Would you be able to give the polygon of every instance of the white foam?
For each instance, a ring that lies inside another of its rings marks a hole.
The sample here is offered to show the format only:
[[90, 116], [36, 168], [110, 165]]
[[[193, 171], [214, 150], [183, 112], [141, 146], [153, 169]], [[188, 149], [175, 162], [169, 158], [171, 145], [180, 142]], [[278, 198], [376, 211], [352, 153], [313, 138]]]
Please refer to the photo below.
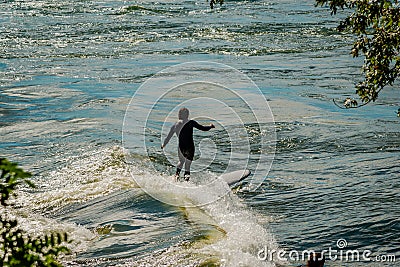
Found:
[[258, 257], [258, 253], [263, 247], [267, 246], [272, 249], [277, 249], [278, 246], [272, 234], [262, 225], [258, 222], [256, 214], [250, 210], [246, 206], [242, 204], [237, 196], [232, 193], [218, 201], [205, 206], [204, 209], [217, 221], [219, 226], [226, 231], [226, 238], [222, 239], [215, 243], [203, 248], [204, 251], [213, 251], [219, 254], [224, 266], [275, 266], [274, 262], [261, 261]]
[[14, 215], [24, 230], [33, 235], [37, 236], [52, 232], [65, 232], [73, 242], [67, 246], [75, 253], [86, 251], [89, 247], [91, 242], [97, 238], [96, 234], [84, 227], [73, 223], [59, 221], [36, 214], [43, 212], [49, 212], [51, 213], [72, 203], [83, 202], [125, 188], [131, 188], [137, 186], [128, 173], [126, 166], [123, 161], [123, 150], [119, 147], [113, 147], [100, 150], [95, 152], [89, 151], [79, 159], [71, 159], [72, 163], [65, 167], [48, 173], [35, 182], [37, 188], [37, 192], [23, 191], [18, 192], [19, 197], [14, 201], [17, 205], [24, 208], [16, 210]]
[[71, 242], [62, 244], [70, 249], [72, 253], [77, 253], [85, 251], [89, 248], [91, 242], [95, 240], [98, 236], [84, 227], [73, 223], [60, 222], [54, 219], [49, 218], [36, 214], [30, 212], [26, 209], [7, 209], [7, 212], [3, 208], [2, 213], [6, 215], [8, 218], [17, 220], [19, 228], [25, 231], [29, 236], [38, 238], [52, 233], [66, 233], [68, 236], [68, 240]]
[[[189, 182], [177, 183], [172, 182], [171, 177], [151, 173], [141, 170], [140, 175], [136, 175], [135, 167], [133, 167], [133, 174], [140, 185], [153, 196], [160, 200], [173, 205], [184, 207], [195, 207], [202, 210], [205, 214], [204, 216], [210, 216], [218, 227], [223, 229], [226, 233], [225, 238], [219, 238], [217, 242], [197, 248], [193, 248], [193, 253], [198, 253], [208, 255], [218, 255], [223, 266], [275, 266], [274, 262], [261, 261], [258, 257], [258, 252], [266, 246], [271, 249], [278, 250], [278, 245], [273, 236], [265, 226], [260, 224], [257, 218], [261, 216], [255, 213], [242, 203], [240, 198], [231, 191], [227, 184], [220, 180], [216, 179], [217, 182], [205, 188], [201, 185], [197, 185]], [[196, 223], [210, 224], [209, 219], [205, 218], [203, 219], [199, 218], [199, 211], [192, 218], [198, 220]], [[210, 174], [204, 173], [204, 179], [210, 179]], [[271, 221], [273, 218], [264, 218], [264, 221]], [[225, 190], [229, 190], [228, 194]]]
[[81, 158], [71, 159], [71, 163], [65, 167], [48, 173], [35, 182], [40, 191], [33, 194], [22, 191], [22, 197], [19, 201], [24, 205], [36, 210], [53, 210], [75, 202], [83, 202], [125, 188], [129, 188], [138, 187], [130, 175], [124, 162], [123, 150], [119, 147], [114, 147], [95, 151], [90, 151], [85, 155], [81, 155]]
[[[132, 179], [124, 160], [125, 152], [121, 147], [115, 147], [100, 150], [94, 153], [90, 152], [76, 159], [71, 159], [71, 164], [59, 170], [51, 172], [45, 177], [39, 181], [39, 192], [33, 193], [23, 192], [20, 202], [25, 206], [28, 215], [18, 217], [27, 230], [36, 234], [43, 233], [47, 231], [66, 231], [74, 242], [72, 246], [73, 252], [78, 253], [86, 250], [97, 236], [86, 228], [72, 223], [58, 221], [33, 214], [30, 210], [48, 210], [53, 211], [74, 202], [83, 202], [115, 191], [137, 187], [136, 182], [142, 185], [146, 191], [171, 204], [182, 207], [192, 206], [199, 211], [192, 218], [196, 223], [214, 226], [218, 229], [223, 229], [223, 236], [219, 230], [214, 231], [216, 237], [211, 237], [212, 242], [207, 242], [185, 248], [179, 248], [176, 252], [172, 246], [168, 251], [161, 252], [161, 258], [176, 266], [189, 266], [173, 261], [182, 261], [185, 254], [201, 255], [193, 258], [193, 267], [211, 254], [224, 266], [274, 266], [275, 263], [266, 262], [258, 259], [258, 251], [266, 246], [272, 249], [277, 249], [277, 244], [272, 234], [258, 219], [261, 215], [264, 222], [273, 219], [253, 212], [247, 207], [238, 196], [232, 193], [228, 185], [211, 173], [205, 173], [197, 177], [198, 184], [191, 182], [175, 183], [170, 176], [160, 174], [146, 168], [148, 162], [142, 158], [138, 158], [138, 163], [131, 166]], [[216, 181], [205, 186], [198, 181]], [[177, 252], [183, 254], [177, 256]]]

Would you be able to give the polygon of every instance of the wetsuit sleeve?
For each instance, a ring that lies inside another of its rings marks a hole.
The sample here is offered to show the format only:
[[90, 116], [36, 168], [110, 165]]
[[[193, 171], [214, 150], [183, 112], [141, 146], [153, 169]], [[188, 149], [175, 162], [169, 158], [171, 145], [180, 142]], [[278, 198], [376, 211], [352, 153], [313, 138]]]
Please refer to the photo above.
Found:
[[201, 125], [195, 121], [193, 119], [192, 123], [193, 121], [193, 127], [202, 131], [208, 131], [213, 128], [210, 126], [205, 126]]
[[173, 125], [170, 130], [165, 140], [164, 139], [163, 147], [165, 147], [168, 143], [175, 132], [175, 125]]

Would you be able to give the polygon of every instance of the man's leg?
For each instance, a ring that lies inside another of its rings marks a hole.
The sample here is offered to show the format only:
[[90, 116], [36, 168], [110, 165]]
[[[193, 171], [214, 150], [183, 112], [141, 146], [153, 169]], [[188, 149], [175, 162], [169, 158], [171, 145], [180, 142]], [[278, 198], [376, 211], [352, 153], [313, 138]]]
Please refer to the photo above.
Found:
[[185, 168], [184, 179], [187, 181], [189, 181], [190, 177], [190, 169], [192, 161], [188, 159], [186, 159], [185, 162]]
[[177, 167], [175, 175], [176, 178], [178, 178], [180, 174], [181, 170], [181, 168], [179, 167]]
[[194, 147], [189, 147], [191, 148], [188, 148], [185, 154], [185, 174], [184, 176], [186, 181], [189, 181], [190, 177], [190, 171], [192, 160], [193, 162], [194, 154], [195, 150]]
[[178, 149], [178, 156], [179, 160], [177, 166], [175, 177], [176, 181], [178, 181], [180, 173], [184, 163], [185, 163], [185, 158], [181, 152], [180, 153], [180, 149]]

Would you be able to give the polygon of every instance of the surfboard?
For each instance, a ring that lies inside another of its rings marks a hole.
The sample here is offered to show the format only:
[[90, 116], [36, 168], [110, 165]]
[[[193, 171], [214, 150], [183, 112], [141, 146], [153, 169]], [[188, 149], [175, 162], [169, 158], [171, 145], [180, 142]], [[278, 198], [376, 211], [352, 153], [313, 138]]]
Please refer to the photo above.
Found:
[[243, 170], [239, 170], [223, 174], [219, 177], [222, 179], [230, 186], [234, 185], [239, 182], [248, 177], [251, 173], [251, 171], [247, 169]]

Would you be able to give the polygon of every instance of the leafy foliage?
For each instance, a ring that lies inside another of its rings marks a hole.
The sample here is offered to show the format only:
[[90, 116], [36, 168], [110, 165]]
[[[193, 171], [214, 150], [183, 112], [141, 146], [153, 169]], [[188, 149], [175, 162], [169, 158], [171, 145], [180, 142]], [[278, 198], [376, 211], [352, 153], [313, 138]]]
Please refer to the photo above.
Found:
[[7, 201], [9, 200], [10, 196], [15, 195], [14, 191], [18, 185], [24, 182], [28, 184], [31, 187], [35, 187], [27, 178], [31, 177], [31, 174], [22, 170], [21, 168], [18, 168], [16, 163], [9, 162], [8, 159], [0, 158], [0, 172], [1, 170], [0, 179], [0, 202], [2, 206], [8, 206]]
[[400, 42], [400, 8], [398, 0], [391, 1], [387, 0], [316, 0], [316, 6], [323, 6], [329, 5], [332, 14], [336, 14], [338, 10], [348, 8], [354, 11], [352, 14], [342, 21], [338, 27], [339, 31], [349, 32], [356, 35], [357, 39], [354, 43], [351, 53], [354, 57], [358, 57], [361, 52], [365, 57], [363, 69], [365, 76], [364, 80], [356, 85], [356, 92], [364, 103], [368, 103], [377, 99], [379, 93], [385, 86], [393, 84], [400, 74], [400, 58], [399, 54]]
[[31, 173], [23, 171], [16, 163], [12, 163], [5, 159], [0, 157], [0, 202], [3, 209], [0, 219], [0, 266], [40, 266], [47, 267], [62, 266], [57, 261], [57, 257], [62, 253], [69, 253], [69, 249], [61, 244], [68, 242], [68, 238], [66, 234], [54, 233], [49, 234], [42, 237], [32, 237], [27, 234], [23, 230], [19, 228], [17, 220], [9, 218], [6, 211], [10, 197], [15, 195], [15, 190], [18, 185], [25, 183], [32, 187], [35, 186], [27, 178], [31, 177]]

